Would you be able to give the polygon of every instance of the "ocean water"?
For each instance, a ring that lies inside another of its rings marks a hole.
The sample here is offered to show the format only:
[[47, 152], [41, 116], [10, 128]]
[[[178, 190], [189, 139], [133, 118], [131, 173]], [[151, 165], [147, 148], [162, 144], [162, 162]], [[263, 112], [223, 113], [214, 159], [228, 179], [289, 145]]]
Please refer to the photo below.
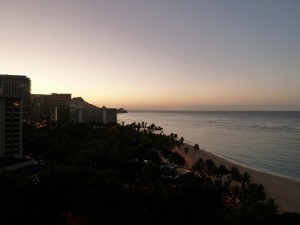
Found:
[[300, 180], [300, 112], [240, 112], [202, 111], [198, 112], [168, 111], [129, 111], [129, 113], [122, 114], [118, 114], [118, 123], [125, 122], [125, 124], [136, 122], [146, 122], [150, 125], [152, 123], [163, 128], [164, 134], [176, 133], [179, 137], [183, 137], [187, 143], [194, 144], [198, 143], [201, 148], [232, 161], [254, 169], [298, 180]]

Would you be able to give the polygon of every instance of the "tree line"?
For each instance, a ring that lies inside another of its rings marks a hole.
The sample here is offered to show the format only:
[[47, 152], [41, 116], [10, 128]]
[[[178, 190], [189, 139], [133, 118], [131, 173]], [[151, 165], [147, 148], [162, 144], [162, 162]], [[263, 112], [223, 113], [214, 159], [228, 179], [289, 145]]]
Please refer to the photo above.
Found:
[[[210, 159], [206, 160], [198, 159], [191, 167], [187, 165], [184, 155], [188, 153], [189, 149], [183, 147], [184, 139], [176, 134], [164, 134], [163, 129], [155, 125], [142, 122], [129, 124], [111, 124], [107, 125], [91, 123], [85, 124], [74, 123], [64, 124], [53, 123], [43, 127], [36, 127], [32, 125], [24, 124], [23, 138], [24, 154], [35, 159], [38, 163], [34, 168], [17, 171], [1, 171], [0, 176], [0, 224], [6, 225], [15, 224], [25, 225], [46, 224], [125, 224], [196, 224], [267, 224], [278, 225], [296, 221], [298, 215], [278, 214], [278, 205], [275, 200], [269, 197], [263, 185], [253, 182], [250, 175], [246, 173], [241, 174], [236, 167], [228, 168], [223, 165], [217, 165]], [[197, 143], [192, 149], [194, 154], [200, 148]], [[183, 148], [183, 153], [174, 150]]]

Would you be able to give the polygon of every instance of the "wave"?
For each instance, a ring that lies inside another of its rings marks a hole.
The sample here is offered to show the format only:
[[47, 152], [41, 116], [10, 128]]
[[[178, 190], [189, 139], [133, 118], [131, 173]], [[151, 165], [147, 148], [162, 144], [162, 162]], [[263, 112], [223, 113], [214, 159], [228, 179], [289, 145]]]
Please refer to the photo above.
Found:
[[131, 112], [118, 116], [124, 122], [137, 121], [152, 122], [156, 125], [161, 126], [166, 134], [172, 132], [184, 137], [185, 141], [191, 144], [197, 143], [202, 148], [233, 161], [256, 169], [291, 177], [296, 179], [300, 179], [300, 164], [298, 159], [300, 159], [300, 112], [195, 112], [191, 113], [179, 112], [141, 112]]

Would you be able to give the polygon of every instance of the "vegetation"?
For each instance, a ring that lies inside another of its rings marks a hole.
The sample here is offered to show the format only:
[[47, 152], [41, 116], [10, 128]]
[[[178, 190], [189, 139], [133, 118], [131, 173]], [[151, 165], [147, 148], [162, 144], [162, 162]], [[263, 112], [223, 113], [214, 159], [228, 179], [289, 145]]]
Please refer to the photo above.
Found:
[[[177, 134], [164, 135], [162, 128], [144, 123], [102, 125], [98, 124], [53, 124], [38, 128], [24, 124], [24, 152], [38, 161], [38, 166], [30, 171], [2, 171], [0, 175], [0, 224], [6, 225], [15, 224], [24, 225], [47, 224], [125, 224], [173, 224], [243, 224], [247, 225], [254, 224], [287, 224], [291, 217], [287, 215], [278, 215], [276, 202], [268, 197], [264, 188], [261, 184], [253, 183], [249, 174], [242, 174], [234, 167], [229, 169], [223, 165], [218, 166], [211, 160], [197, 160], [191, 168], [187, 165], [183, 156], [174, 149], [183, 145], [184, 138], [178, 138]], [[193, 149], [193, 159], [194, 152], [199, 150], [199, 145], [195, 145]], [[188, 153], [190, 149], [184, 148], [184, 154]]]

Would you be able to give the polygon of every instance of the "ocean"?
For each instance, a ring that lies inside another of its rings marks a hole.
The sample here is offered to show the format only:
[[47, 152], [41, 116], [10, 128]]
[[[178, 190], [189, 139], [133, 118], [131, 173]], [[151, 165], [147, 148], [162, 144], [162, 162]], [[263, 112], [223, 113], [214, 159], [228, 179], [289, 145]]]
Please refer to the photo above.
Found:
[[233, 162], [261, 171], [298, 180], [300, 180], [300, 112], [277, 112], [273, 111], [269, 112], [245, 111], [224, 111], [159, 111], [129, 111], [128, 113], [118, 114], [118, 122], [127, 124], [135, 122], [147, 122], [149, 125], [153, 123], [157, 126], [161, 126], [165, 134], [175, 133], [180, 137], [184, 138], [186, 143], [193, 144], [199, 144], [200, 148], [213, 153]]

